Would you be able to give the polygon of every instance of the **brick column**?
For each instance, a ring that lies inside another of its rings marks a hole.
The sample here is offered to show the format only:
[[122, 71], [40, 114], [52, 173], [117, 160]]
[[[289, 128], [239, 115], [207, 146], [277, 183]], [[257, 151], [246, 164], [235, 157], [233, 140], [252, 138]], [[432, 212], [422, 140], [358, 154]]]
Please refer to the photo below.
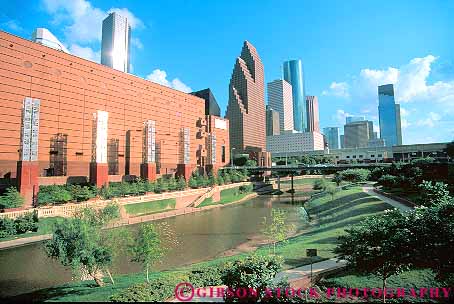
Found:
[[141, 178], [150, 181], [155, 181], [156, 179], [156, 163], [142, 163], [141, 166], [141, 173], [140, 171]]
[[17, 183], [20, 194], [24, 197], [25, 200], [23, 208], [29, 208], [34, 206], [37, 202], [37, 194], [39, 190], [38, 175], [39, 177], [39, 167], [37, 161], [17, 161]]
[[108, 178], [108, 164], [104, 163], [96, 163], [92, 162], [91, 164], [90, 162], [90, 183], [94, 185], [98, 188], [100, 188], [103, 186], [108, 186], [109, 183]]
[[179, 178], [179, 176], [183, 176], [187, 182], [190, 178], [192, 173], [193, 167], [192, 165], [188, 164], [177, 164], [177, 170], [176, 174]]
[[206, 170], [207, 174], [211, 173], [213, 176], [217, 176], [218, 170], [219, 170], [219, 166], [217, 165], [206, 165]]

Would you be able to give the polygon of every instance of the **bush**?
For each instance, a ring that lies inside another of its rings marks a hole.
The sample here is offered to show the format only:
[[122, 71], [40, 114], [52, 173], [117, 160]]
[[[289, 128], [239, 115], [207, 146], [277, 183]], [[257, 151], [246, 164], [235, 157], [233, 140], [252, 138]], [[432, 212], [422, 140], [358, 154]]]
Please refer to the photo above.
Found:
[[15, 223], [14, 225], [14, 220], [7, 218], [0, 218], [0, 239], [15, 235], [16, 234]]
[[83, 201], [87, 201], [88, 199], [93, 198], [96, 196], [96, 190], [94, 190], [87, 186], [73, 185], [68, 185], [67, 187], [69, 190], [71, 194], [72, 198], [79, 202]]
[[144, 186], [144, 191], [147, 192], [154, 192], [155, 188], [155, 182], [149, 181], [145, 181]]
[[211, 188], [212, 187], [216, 185], [216, 179], [211, 173], [208, 178], [208, 184]]
[[253, 188], [252, 184], [248, 185], [243, 185], [239, 187], [238, 188], [240, 194], [247, 193], [251, 192], [253, 189]]
[[217, 286], [222, 285], [222, 277], [224, 269], [224, 265], [218, 265], [216, 266], [200, 266], [190, 272], [189, 277], [189, 282], [195, 287]]
[[222, 175], [218, 175], [217, 180], [217, 184], [219, 185], [223, 185], [224, 183], [224, 177], [223, 179]]
[[225, 185], [226, 184], [230, 184], [231, 182], [231, 177], [229, 173], [227, 172], [225, 172], [223, 177]]
[[191, 176], [189, 180], [189, 187], [194, 189], [197, 188], [198, 188], [198, 182], [195, 176]]
[[14, 208], [22, 206], [24, 202], [24, 199], [20, 194], [15, 187], [8, 187], [6, 191], [1, 197], [0, 195], [0, 209]]
[[327, 186], [327, 183], [325, 179], [324, 178], [322, 179], [318, 179], [314, 182], [313, 186], [313, 190], [325, 190]]
[[162, 179], [158, 179], [155, 184], [154, 187], [154, 192], [157, 193], [161, 193], [163, 192], [163, 188]]
[[421, 197], [418, 201], [418, 203], [425, 206], [429, 206], [447, 203], [452, 200], [448, 189], [448, 185], [441, 182], [422, 181], [424, 182], [418, 186], [421, 192]]
[[378, 184], [384, 187], [385, 188], [392, 188], [399, 184], [399, 178], [395, 176], [387, 174], [385, 175], [384, 175], [378, 179]]
[[371, 172], [370, 179], [373, 181], [377, 181], [386, 173], [385, 169], [380, 167], [375, 167]]
[[134, 285], [111, 296], [109, 301], [116, 302], [162, 302], [171, 298], [174, 296], [175, 286], [179, 283], [183, 282], [188, 281], [187, 275], [164, 275], [160, 277], [155, 279], [149, 283], [143, 283]]
[[339, 173], [344, 181], [353, 182], [364, 182], [368, 180], [370, 176], [370, 171], [366, 169], [349, 169], [342, 171]]
[[187, 186], [186, 181], [184, 177], [181, 176], [178, 178], [177, 187], [176, 189], [182, 191], [180, 190], [185, 190]]
[[30, 231], [36, 232], [38, 229], [37, 218], [35, 217], [33, 212], [30, 212], [19, 217], [14, 220], [15, 230], [17, 234], [22, 234], [27, 232]]
[[46, 205], [50, 203], [61, 204], [73, 200], [71, 193], [66, 187], [65, 185], [51, 185], [47, 186], [40, 186], [38, 196], [38, 205]]
[[177, 183], [175, 178], [173, 177], [171, 177], [171, 178], [167, 180], [168, 188], [169, 191], [175, 191], [177, 188]]

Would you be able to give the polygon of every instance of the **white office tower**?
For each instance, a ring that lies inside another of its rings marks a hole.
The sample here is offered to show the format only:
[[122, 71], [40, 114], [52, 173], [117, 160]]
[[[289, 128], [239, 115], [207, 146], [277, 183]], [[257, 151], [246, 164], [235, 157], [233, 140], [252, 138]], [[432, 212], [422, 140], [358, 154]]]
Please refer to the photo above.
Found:
[[130, 48], [130, 39], [131, 29], [127, 18], [122, 16], [115, 12], [109, 14], [109, 16], [103, 20], [102, 27], [102, 37], [101, 60], [101, 64], [105, 65], [124, 72], [129, 72], [129, 68], [130, 64], [129, 60]]
[[281, 132], [286, 131], [291, 131], [294, 129], [293, 116], [293, 108], [292, 87], [287, 81], [283, 80], [275, 80], [267, 84], [268, 96], [268, 104], [271, 108], [279, 113], [279, 123]]
[[69, 54], [70, 53], [64, 45], [47, 29], [45, 28], [36, 28], [32, 34], [31, 40], [36, 43], [38, 43], [55, 49]]

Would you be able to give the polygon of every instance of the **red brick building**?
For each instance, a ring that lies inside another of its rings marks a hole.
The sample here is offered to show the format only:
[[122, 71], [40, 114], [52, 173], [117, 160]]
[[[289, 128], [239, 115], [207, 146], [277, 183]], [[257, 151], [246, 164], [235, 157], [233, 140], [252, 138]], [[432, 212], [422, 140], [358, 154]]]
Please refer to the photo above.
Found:
[[[229, 163], [229, 149], [228, 120], [205, 115], [205, 103], [203, 99], [79, 58], [0, 31], [0, 179], [18, 179], [21, 191], [29, 200], [34, 187], [36, 192], [38, 184], [62, 184], [70, 180], [86, 180], [91, 174], [98, 185], [111, 181], [119, 181], [127, 177], [142, 176], [153, 180], [158, 175], [180, 173], [187, 177], [196, 167], [219, 167]], [[36, 161], [21, 161], [21, 130], [23, 118], [22, 109], [27, 96], [40, 102], [39, 120], [38, 155]], [[104, 163], [96, 163], [94, 155], [94, 128], [96, 124], [92, 116], [99, 111], [108, 112], [107, 127], [107, 157]], [[155, 122], [154, 149], [154, 162], [147, 164], [144, 158], [146, 148], [144, 122], [151, 120]], [[208, 138], [216, 137], [214, 149], [207, 150]], [[213, 159], [212, 151], [217, 152]]]

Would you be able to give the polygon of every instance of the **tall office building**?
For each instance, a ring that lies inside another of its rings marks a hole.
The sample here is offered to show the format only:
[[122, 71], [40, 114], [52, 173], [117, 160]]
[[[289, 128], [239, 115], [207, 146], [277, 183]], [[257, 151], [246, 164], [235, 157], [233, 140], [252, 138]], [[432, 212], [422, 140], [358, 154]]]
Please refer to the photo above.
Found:
[[102, 36], [101, 59], [101, 64], [105, 65], [120, 71], [126, 72], [130, 72], [130, 44], [131, 28], [127, 18], [122, 16], [115, 12], [109, 14], [109, 16], [104, 19], [102, 25]]
[[378, 95], [379, 101], [378, 110], [379, 114], [380, 136], [381, 139], [384, 139], [386, 146], [393, 146], [402, 144], [401, 124], [400, 113], [400, 105], [395, 103], [394, 92], [393, 84], [384, 85], [378, 86]]
[[343, 134], [339, 136], [340, 138], [340, 148], [343, 149], [345, 148], [345, 143], [344, 138], [345, 138]]
[[328, 146], [331, 149], [339, 149], [339, 128], [337, 127], [326, 127], [324, 128], [323, 129], [323, 134], [325, 135]]
[[292, 87], [293, 107], [293, 117], [294, 129], [298, 131], [306, 131], [307, 124], [306, 119], [306, 111], [305, 96], [304, 83], [302, 62], [298, 59], [299, 60], [292, 60], [284, 62], [283, 67], [283, 72], [284, 80], [290, 83]]
[[347, 116], [346, 118], [346, 122], [347, 124], [350, 123], [360, 121], [365, 121], [365, 116]]
[[344, 125], [344, 148], [358, 148], [367, 147], [373, 133], [370, 129], [372, 125], [370, 121], [359, 121], [350, 123]]
[[307, 120], [307, 132], [320, 132], [319, 117], [318, 98], [315, 96], [306, 96], [306, 100]]
[[264, 87], [264, 68], [260, 58], [254, 46], [249, 42], [245, 40], [240, 57], [237, 57], [229, 84], [229, 98], [226, 116], [230, 122], [230, 145], [236, 149], [236, 153], [249, 152], [260, 152], [266, 150], [266, 125]]
[[283, 80], [275, 80], [267, 84], [268, 96], [268, 104], [271, 108], [279, 113], [279, 125], [281, 131], [290, 131], [294, 129], [293, 120], [293, 108], [292, 87], [287, 81]]
[[268, 105], [266, 107], [266, 136], [280, 135], [280, 117], [279, 112], [278, 112], [273, 109]]

